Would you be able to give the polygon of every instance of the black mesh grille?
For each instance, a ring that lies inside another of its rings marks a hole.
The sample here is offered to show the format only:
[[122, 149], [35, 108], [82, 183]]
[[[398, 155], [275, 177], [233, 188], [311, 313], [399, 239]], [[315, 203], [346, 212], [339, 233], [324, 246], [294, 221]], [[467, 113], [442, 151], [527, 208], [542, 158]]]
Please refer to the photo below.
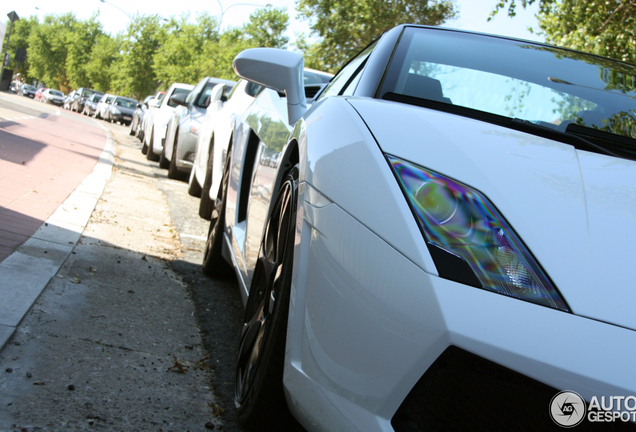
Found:
[[[558, 390], [456, 347], [449, 347], [426, 372], [409, 394], [392, 419], [392, 424], [396, 432], [439, 431], [459, 430], [466, 431], [508, 431], [531, 430], [538, 431], [551, 430], [564, 432], [565, 429], [555, 424], [549, 416], [549, 405]], [[635, 424], [622, 422], [614, 423], [595, 424], [585, 421], [571, 430], [578, 432], [592, 429], [615, 430], [635, 430]]]

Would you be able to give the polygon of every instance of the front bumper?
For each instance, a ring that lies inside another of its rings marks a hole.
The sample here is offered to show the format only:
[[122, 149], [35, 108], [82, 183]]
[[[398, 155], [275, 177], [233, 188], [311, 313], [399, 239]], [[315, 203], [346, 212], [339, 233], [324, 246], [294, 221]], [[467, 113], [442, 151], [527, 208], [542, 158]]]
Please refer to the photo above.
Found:
[[110, 116], [113, 121], [117, 121], [123, 123], [130, 124], [132, 120], [132, 115], [124, 114], [117, 114], [110, 112]]
[[[285, 374], [284, 380], [290, 408], [308, 430], [394, 431], [398, 422], [391, 423], [407, 402], [411, 392], [446, 352], [456, 349], [520, 376], [529, 382], [543, 386], [544, 396], [562, 390], [576, 391], [589, 402], [593, 396], [636, 396], [636, 376], [633, 372], [633, 359], [636, 354], [636, 332], [623, 328], [456, 283], [427, 273], [335, 204], [315, 207], [305, 202], [301, 192], [298, 216], [302, 227], [297, 234]], [[545, 420], [549, 404], [539, 404], [535, 415]], [[477, 362], [463, 362], [465, 371], [481, 375], [480, 370], [470, 370]], [[425, 386], [447, 386], [448, 380], [438, 378]], [[463, 409], [455, 409], [455, 417], [461, 418]], [[470, 395], [467, 388], [457, 387], [460, 392]], [[504, 387], [492, 391], [507, 392]]]

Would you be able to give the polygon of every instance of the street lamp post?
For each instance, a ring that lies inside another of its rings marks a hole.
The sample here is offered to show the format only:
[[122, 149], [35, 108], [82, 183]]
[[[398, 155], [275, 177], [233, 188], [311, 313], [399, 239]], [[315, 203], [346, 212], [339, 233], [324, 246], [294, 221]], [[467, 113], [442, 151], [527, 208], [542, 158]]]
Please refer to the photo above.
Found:
[[132, 20], [132, 19], [129, 13], [112, 3], [108, 2], [105, 0], [98, 0], [103, 3], [108, 4], [114, 7], [122, 12], [128, 17], [129, 21]]
[[7, 38], [7, 43], [6, 47], [3, 51], [2, 60], [2, 65], [0, 69], [0, 86], [1, 88], [2, 79], [4, 74], [6, 53], [8, 52], [9, 45], [13, 24], [16, 21], [20, 19], [15, 11], [12, 11], [6, 15], [10, 18], [10, 23], [9, 32]]
[[267, 8], [271, 8], [273, 6], [269, 3], [264, 5], [260, 4], [246, 3], [236, 3], [231, 5], [224, 9], [222, 4], [220, 0], [216, 0], [219, 6], [221, 11], [218, 28], [217, 33], [220, 33], [222, 23], [225, 12], [231, 8], [235, 6], [250, 6]]

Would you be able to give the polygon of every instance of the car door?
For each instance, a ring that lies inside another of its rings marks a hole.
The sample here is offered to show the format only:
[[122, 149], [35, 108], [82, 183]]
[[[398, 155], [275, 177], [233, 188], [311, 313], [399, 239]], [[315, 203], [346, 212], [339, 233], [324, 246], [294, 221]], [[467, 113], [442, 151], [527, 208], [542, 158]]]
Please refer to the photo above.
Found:
[[245, 286], [249, 287], [255, 266], [266, 220], [268, 215], [274, 192], [277, 186], [277, 169], [266, 163], [273, 156], [277, 157], [283, 151], [291, 132], [291, 128], [287, 121], [287, 102], [273, 90], [265, 89], [245, 113], [239, 116], [234, 132], [231, 166], [227, 197], [226, 220], [230, 226], [230, 242]]

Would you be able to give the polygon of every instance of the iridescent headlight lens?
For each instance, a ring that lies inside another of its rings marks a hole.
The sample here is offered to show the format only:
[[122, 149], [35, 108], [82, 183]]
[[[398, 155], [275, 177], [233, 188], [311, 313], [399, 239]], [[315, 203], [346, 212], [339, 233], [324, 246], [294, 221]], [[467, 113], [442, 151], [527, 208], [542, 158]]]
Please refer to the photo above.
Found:
[[463, 260], [470, 268], [483, 288], [502, 294], [565, 311], [570, 311], [565, 302], [526, 247], [490, 201], [479, 191], [429, 170], [387, 155], [388, 160], [395, 171], [426, 238], [427, 243]]

